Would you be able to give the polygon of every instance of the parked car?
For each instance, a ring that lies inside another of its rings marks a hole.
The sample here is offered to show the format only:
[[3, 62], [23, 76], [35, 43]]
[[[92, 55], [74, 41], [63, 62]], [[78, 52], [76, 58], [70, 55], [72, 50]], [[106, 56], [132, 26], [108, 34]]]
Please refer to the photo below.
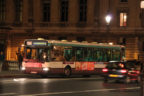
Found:
[[107, 82], [112, 79], [114, 80], [123, 81], [126, 83], [131, 83], [129, 82], [134, 81], [139, 82], [140, 80], [140, 66], [135, 65], [135, 63], [125, 62], [109, 62], [105, 68], [103, 69], [102, 70], [104, 78], [104, 82]]

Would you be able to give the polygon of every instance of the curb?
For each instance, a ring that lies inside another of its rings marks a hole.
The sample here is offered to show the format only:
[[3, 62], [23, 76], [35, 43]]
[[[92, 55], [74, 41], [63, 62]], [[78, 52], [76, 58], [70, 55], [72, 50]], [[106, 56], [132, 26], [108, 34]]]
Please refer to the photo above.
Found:
[[20, 78], [29, 77], [31, 76], [25, 75], [1, 75], [0, 78]]

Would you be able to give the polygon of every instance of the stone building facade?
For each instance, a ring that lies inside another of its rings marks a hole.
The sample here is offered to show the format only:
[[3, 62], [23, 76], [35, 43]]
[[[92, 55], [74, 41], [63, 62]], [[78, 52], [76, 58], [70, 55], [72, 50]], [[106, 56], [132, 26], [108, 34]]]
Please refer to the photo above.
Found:
[[[18, 49], [23, 43], [25, 39], [34, 38], [34, 39], [38, 38], [53, 39], [60, 40], [65, 39], [69, 41], [75, 40], [82, 41], [106, 43], [111, 42], [115, 44], [121, 44], [126, 46], [126, 59], [138, 59], [143, 60], [144, 56], [144, 27], [142, 26], [142, 22], [143, 18], [142, 11], [140, 8], [140, 0], [0, 0], [0, 39], [0, 51], [4, 51], [6, 56], [6, 60], [17, 60], [16, 53]], [[111, 22], [107, 26], [105, 19], [106, 14], [111, 14], [112, 18]]]

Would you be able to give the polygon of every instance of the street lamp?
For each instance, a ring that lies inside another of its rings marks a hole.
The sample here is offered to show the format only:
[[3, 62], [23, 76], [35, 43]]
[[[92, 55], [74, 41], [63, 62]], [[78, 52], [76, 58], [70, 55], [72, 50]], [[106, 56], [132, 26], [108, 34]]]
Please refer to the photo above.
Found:
[[109, 41], [108, 42], [109, 39], [109, 34], [110, 28], [110, 24], [112, 17], [109, 13], [109, 11], [105, 18], [107, 28], [106, 31], [107, 29], [106, 35], [107, 33], [107, 44]]
[[144, 0], [141, 0], [140, 4], [140, 8], [143, 9], [144, 9]]
[[144, 0], [141, 0], [140, 4], [141, 12], [140, 14], [141, 18], [141, 25], [143, 28], [144, 24], [143, 22], [144, 20]]
[[107, 14], [105, 18], [107, 25], [108, 27], [110, 23], [112, 18], [110, 14]]

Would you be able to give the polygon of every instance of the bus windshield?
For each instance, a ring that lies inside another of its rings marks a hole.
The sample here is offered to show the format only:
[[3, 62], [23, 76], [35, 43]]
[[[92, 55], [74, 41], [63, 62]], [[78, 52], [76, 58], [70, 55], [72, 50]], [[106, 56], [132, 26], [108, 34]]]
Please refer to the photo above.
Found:
[[26, 47], [26, 59], [36, 59], [42, 61], [48, 61], [49, 59], [49, 49], [47, 48], [32, 48], [28, 47], [27, 49]]

